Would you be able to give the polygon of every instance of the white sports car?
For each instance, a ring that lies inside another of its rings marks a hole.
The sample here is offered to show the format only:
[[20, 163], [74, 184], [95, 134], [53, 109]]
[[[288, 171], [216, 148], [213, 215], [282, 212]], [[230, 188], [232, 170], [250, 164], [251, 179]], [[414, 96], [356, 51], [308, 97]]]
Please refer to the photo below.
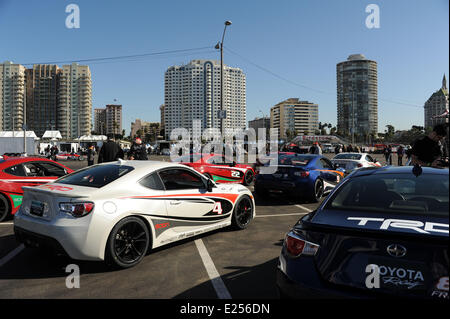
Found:
[[56, 182], [35, 187], [24, 187], [23, 202], [14, 220], [14, 230], [17, 239], [29, 247], [48, 247], [68, 255], [73, 259], [84, 260], [103, 260], [110, 264], [125, 268], [133, 266], [140, 262], [148, 250], [176, 241], [231, 225], [236, 229], [245, 229], [255, 216], [255, 203], [251, 192], [245, 187], [239, 184], [224, 184], [218, 185], [198, 172], [184, 165], [166, 162], [144, 161], [120, 161], [91, 166], [60, 178]]
[[357, 169], [364, 167], [381, 167], [382, 165], [377, 161], [373, 157], [366, 153], [339, 153], [330, 161], [334, 164], [338, 164], [341, 168], [345, 169], [345, 173], [348, 174]]

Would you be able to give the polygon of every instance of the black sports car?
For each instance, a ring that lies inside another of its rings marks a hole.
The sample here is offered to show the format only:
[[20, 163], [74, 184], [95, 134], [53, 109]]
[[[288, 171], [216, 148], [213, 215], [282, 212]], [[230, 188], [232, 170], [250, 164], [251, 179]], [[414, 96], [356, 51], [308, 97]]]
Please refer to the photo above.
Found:
[[322, 203], [317, 210], [301, 218], [286, 236], [278, 264], [277, 277], [277, 285], [281, 297], [303, 298], [307, 297], [322, 298], [334, 298], [338, 297], [351, 298], [394, 297], [392, 296], [448, 299], [449, 281], [449, 169], [423, 168], [420, 174], [413, 173], [411, 167], [383, 167], [381, 168], [363, 168], [348, 176]]

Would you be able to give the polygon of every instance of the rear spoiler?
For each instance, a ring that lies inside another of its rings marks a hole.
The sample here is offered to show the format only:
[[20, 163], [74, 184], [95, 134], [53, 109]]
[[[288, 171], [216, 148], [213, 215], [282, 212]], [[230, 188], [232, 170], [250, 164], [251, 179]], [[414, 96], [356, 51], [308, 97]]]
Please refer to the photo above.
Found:
[[79, 195], [68, 194], [68, 193], [63, 191], [59, 191], [47, 189], [41, 189], [37, 187], [23, 186], [22, 185], [22, 189], [25, 191], [26, 190], [31, 190], [31, 191], [40, 193], [45, 194], [51, 193], [61, 195], [64, 197], [73, 198], [87, 198], [87, 196]]

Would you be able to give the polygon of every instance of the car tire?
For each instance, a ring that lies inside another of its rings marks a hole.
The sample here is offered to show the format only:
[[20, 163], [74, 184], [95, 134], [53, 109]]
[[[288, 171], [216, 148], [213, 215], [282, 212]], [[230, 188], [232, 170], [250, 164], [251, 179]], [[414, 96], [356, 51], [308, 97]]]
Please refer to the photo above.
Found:
[[107, 264], [115, 268], [121, 268], [123, 269], [132, 267], [138, 264], [145, 257], [150, 245], [150, 232], [145, 222], [141, 219], [137, 217], [131, 216], [123, 219], [116, 224], [110, 233], [106, 247], [105, 256], [105, 260]]
[[241, 230], [247, 228], [253, 218], [254, 210], [254, 206], [252, 201], [248, 195], [244, 195], [236, 202], [233, 213], [232, 218], [231, 216], [232, 222], [232, 228], [236, 230]]
[[11, 206], [6, 196], [0, 193], [0, 222], [1, 222], [7, 219], [10, 215], [11, 210]]
[[251, 185], [254, 181], [255, 175], [253, 171], [249, 169], [244, 175], [243, 184], [243, 185], [247, 186]]
[[323, 181], [319, 178], [317, 178], [314, 184], [313, 194], [312, 195], [310, 199], [314, 202], [316, 203], [319, 202], [324, 193], [324, 186]]

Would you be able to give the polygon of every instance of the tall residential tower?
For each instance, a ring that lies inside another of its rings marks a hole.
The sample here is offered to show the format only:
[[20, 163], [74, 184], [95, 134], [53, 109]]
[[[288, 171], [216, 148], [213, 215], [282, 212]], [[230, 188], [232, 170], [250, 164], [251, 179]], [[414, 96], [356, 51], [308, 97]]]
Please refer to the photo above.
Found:
[[19, 64], [14, 64], [9, 61], [0, 64], [0, 131], [22, 130], [22, 126], [24, 122], [25, 84], [25, 67]]
[[[201, 120], [202, 125], [202, 129], [220, 127], [220, 121], [218, 117], [218, 112], [220, 109], [220, 91], [221, 87], [220, 76], [220, 62], [209, 60], [192, 60], [188, 65], [176, 66], [169, 67], [165, 73], [165, 98], [164, 105], [165, 137], [169, 140], [171, 131], [176, 128], [181, 128], [192, 129], [193, 120]], [[246, 79], [245, 75], [241, 69], [227, 66], [224, 66], [224, 101], [223, 106], [227, 113], [227, 117], [224, 121], [224, 128], [240, 128], [245, 129], [246, 125]]]
[[377, 62], [366, 59], [364, 55], [360, 54], [349, 55], [348, 60], [337, 64], [336, 74], [337, 78], [337, 129], [340, 134], [350, 136], [354, 132], [355, 137], [366, 138], [371, 134], [378, 134], [378, 105], [377, 82]]

